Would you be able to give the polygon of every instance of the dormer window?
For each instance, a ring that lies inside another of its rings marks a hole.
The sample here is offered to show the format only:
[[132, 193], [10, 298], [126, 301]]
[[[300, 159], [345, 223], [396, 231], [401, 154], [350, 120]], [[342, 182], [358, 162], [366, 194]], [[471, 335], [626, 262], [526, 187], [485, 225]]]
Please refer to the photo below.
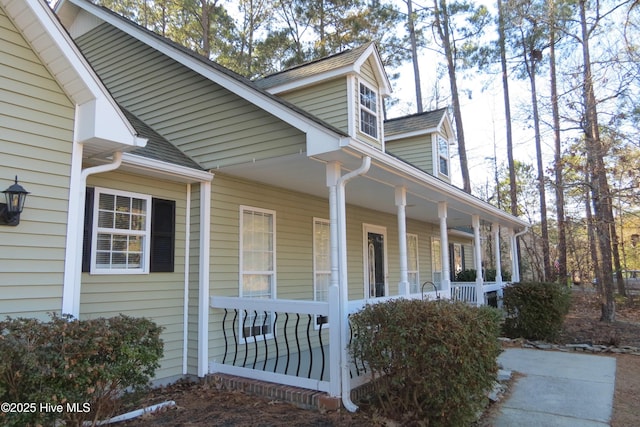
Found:
[[447, 140], [443, 136], [438, 136], [438, 172], [443, 175], [449, 176], [449, 145]]
[[360, 131], [376, 139], [378, 138], [377, 113], [377, 94], [374, 90], [362, 83], [360, 83], [359, 88], [360, 116]]

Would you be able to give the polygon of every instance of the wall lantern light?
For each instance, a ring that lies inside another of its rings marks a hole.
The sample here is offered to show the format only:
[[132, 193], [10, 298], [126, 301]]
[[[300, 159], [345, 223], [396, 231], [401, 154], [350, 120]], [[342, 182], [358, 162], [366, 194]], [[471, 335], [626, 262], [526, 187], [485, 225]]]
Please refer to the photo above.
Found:
[[15, 178], [15, 183], [2, 192], [5, 196], [6, 203], [0, 203], [0, 225], [18, 226], [20, 219], [20, 213], [22, 212], [26, 198], [29, 192], [19, 185], [17, 175]]

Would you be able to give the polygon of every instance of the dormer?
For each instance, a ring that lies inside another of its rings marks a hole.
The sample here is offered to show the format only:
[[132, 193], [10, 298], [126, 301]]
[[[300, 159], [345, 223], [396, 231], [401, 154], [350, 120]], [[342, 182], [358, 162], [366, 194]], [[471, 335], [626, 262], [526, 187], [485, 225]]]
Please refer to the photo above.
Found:
[[388, 153], [412, 165], [449, 183], [451, 182], [450, 148], [455, 140], [452, 125], [446, 107], [436, 110], [388, 120], [384, 122], [385, 132], [385, 146]]
[[391, 94], [391, 86], [383, 67], [379, 53], [374, 43], [369, 43], [362, 46], [270, 75], [255, 81], [257, 85], [271, 93], [280, 97], [305, 110], [347, 134], [384, 152], [383, 99]]

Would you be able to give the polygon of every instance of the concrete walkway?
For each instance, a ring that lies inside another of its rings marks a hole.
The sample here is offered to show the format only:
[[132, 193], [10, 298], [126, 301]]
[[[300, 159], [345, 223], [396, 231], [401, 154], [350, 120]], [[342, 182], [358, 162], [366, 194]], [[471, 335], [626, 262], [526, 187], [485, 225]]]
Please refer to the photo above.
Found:
[[496, 427], [530, 427], [534, 426], [587, 427], [596, 427], [608, 426], [611, 418], [615, 381], [616, 359], [612, 357], [563, 352], [513, 348], [505, 350], [499, 357], [498, 361], [504, 369], [524, 374], [513, 383], [509, 397], [501, 403], [501, 408], [491, 424]]

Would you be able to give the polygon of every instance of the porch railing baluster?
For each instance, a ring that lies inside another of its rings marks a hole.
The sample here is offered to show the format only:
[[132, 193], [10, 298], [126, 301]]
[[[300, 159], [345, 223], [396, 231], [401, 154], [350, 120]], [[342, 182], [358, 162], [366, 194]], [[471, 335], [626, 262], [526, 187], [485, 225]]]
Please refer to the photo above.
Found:
[[288, 370], [290, 359], [290, 350], [288, 336], [288, 331], [287, 326], [289, 319], [289, 315], [287, 312], [285, 315], [284, 332], [285, 342], [287, 353], [286, 363], [285, 370], [285, 375], [288, 374]]
[[228, 309], [224, 308], [224, 314], [222, 322], [222, 327], [225, 346], [225, 349], [222, 363], [224, 364], [225, 363], [228, 352], [228, 343], [226, 329], [226, 320], [228, 313]]
[[242, 328], [244, 341], [244, 345], [245, 353], [243, 362], [242, 366], [245, 367], [246, 365], [247, 358], [248, 354], [248, 341], [245, 336], [246, 320], [248, 316], [248, 311], [244, 310], [243, 326]]
[[310, 332], [310, 328], [312, 320], [312, 316], [308, 313], [307, 331], [306, 331], [308, 347], [309, 349], [309, 363], [308, 378], [311, 378], [311, 375], [313, 363], [313, 350], [311, 345]]
[[257, 361], [258, 351], [257, 336], [255, 326], [257, 318], [257, 312], [258, 311], [254, 310], [254, 316], [251, 328], [251, 334], [253, 338], [254, 346], [254, 359], [252, 367], [252, 369], [255, 369], [255, 366]]
[[324, 376], [325, 364], [325, 355], [323, 342], [322, 337], [322, 330], [323, 322], [321, 322], [319, 326], [319, 330], [318, 335], [319, 343], [321, 354], [321, 363], [322, 361], [321, 367], [320, 380], [322, 380]]
[[299, 376], [299, 373], [301, 365], [301, 351], [298, 333], [298, 329], [300, 318], [300, 314], [296, 313], [297, 318], [296, 321], [295, 333], [296, 343], [298, 358], [298, 362], [296, 372], [296, 376]]
[[237, 356], [239, 351], [238, 342], [236, 331], [236, 323], [239, 311], [238, 309], [234, 309], [234, 317], [232, 327], [233, 334], [235, 347], [234, 357], [232, 365], [236, 366], [236, 362]]
[[[274, 339], [275, 351], [275, 362], [273, 372], [275, 373], [277, 370], [278, 363], [279, 359], [279, 352], [278, 339]], [[276, 334], [277, 325], [278, 317], [278, 312], [274, 313], [273, 331], [274, 337]]]
[[[265, 353], [264, 361], [262, 371], [266, 370], [266, 366], [269, 352], [268, 351], [268, 341], [265, 336], [267, 317], [267, 313], [265, 310], [264, 315], [264, 319], [262, 328]], [[274, 333], [274, 331], [271, 332]]]

